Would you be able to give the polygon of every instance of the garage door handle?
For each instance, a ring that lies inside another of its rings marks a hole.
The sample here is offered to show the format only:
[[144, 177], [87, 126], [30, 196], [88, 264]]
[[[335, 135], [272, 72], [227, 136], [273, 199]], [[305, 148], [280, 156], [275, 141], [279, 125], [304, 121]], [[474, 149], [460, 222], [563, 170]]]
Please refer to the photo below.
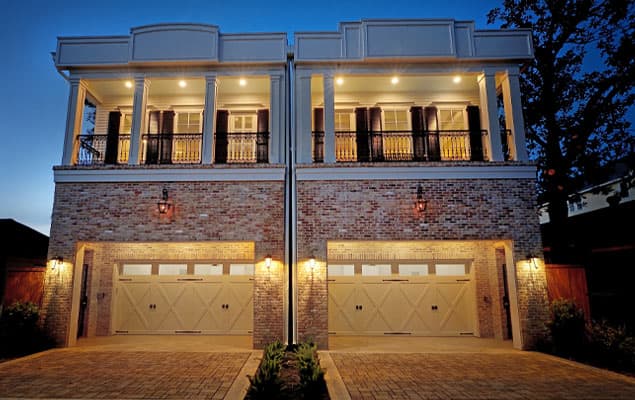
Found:
[[431, 308], [433, 310], [438, 310], [438, 306], [436, 305], [432, 305]]

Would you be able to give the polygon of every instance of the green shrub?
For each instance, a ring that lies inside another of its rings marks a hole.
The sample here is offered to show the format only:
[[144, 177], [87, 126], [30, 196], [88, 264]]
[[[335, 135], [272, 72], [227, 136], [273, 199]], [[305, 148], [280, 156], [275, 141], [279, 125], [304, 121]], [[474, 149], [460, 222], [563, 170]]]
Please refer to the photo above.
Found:
[[263, 358], [254, 376], [249, 376], [250, 386], [247, 393], [247, 398], [252, 399], [268, 399], [277, 398], [281, 391], [283, 384], [279, 376], [285, 349], [283, 344], [278, 341], [276, 341], [264, 347]]
[[615, 327], [609, 324], [605, 320], [600, 322], [594, 322], [589, 329], [589, 337], [588, 356], [592, 361], [609, 367], [631, 371], [635, 369], [635, 338], [629, 335], [625, 327]]
[[54, 341], [43, 331], [39, 325], [39, 307], [33, 303], [18, 301], [3, 309], [0, 319], [0, 356], [7, 357], [20, 356], [44, 350], [54, 346]]
[[551, 318], [547, 325], [551, 336], [554, 352], [563, 356], [576, 357], [580, 355], [585, 341], [585, 320], [583, 311], [570, 299], [557, 299], [552, 302], [550, 307], [551, 313]]
[[310, 398], [321, 393], [320, 386], [324, 384], [324, 373], [319, 364], [319, 360], [317, 356], [317, 345], [310, 341], [299, 344], [296, 353], [300, 377], [300, 384], [304, 399], [305, 398]]

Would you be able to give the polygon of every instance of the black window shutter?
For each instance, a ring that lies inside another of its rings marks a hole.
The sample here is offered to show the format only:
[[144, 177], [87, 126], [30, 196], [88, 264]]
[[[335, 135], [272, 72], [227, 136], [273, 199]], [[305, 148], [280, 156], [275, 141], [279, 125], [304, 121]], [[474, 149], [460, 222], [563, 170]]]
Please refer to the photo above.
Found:
[[222, 164], [227, 163], [228, 137], [228, 110], [217, 110], [216, 117], [215, 149], [215, 163]]
[[482, 139], [479, 107], [472, 105], [467, 107], [466, 111], [467, 111], [469, 134], [470, 139], [471, 159], [473, 161], [483, 161], [483, 152]]
[[108, 119], [108, 126], [107, 131], [106, 148], [104, 158], [104, 164], [116, 164], [118, 156], [119, 136], [120, 123], [121, 117], [121, 113], [117, 111], [110, 111]]
[[414, 106], [410, 108], [412, 131], [413, 143], [414, 161], [421, 161], [425, 160], [426, 152], [424, 136], [424, 128], [423, 107], [419, 106]]
[[440, 161], [441, 157], [440, 156], [439, 129], [437, 110], [437, 108], [433, 106], [429, 106], [424, 108], [427, 136], [428, 160], [433, 161]]
[[172, 144], [174, 128], [174, 123], [175, 111], [163, 111], [163, 118], [161, 126], [161, 131], [159, 149], [158, 151], [159, 155], [159, 163], [164, 164], [170, 164], [172, 161], [171, 157], [172, 155]]
[[159, 148], [159, 142], [158, 135], [160, 127], [160, 121], [161, 111], [151, 111], [149, 114], [147, 142], [145, 164], [157, 164], [158, 160]]
[[382, 126], [381, 115], [382, 111], [380, 107], [370, 107], [369, 110], [370, 125], [371, 144], [372, 147], [371, 158], [374, 161], [383, 161], [384, 157], [383, 156]]
[[269, 125], [269, 109], [262, 109], [257, 111], [257, 122], [256, 145], [256, 161], [259, 163], [268, 163], [268, 147]]
[[368, 109], [360, 107], [361, 108], [355, 108], [356, 130], [357, 158], [359, 162], [366, 162], [370, 161], [369, 129]]
[[313, 122], [314, 126], [313, 133], [313, 161], [317, 163], [318, 162], [323, 162], [324, 158], [324, 109], [320, 107], [313, 108]]

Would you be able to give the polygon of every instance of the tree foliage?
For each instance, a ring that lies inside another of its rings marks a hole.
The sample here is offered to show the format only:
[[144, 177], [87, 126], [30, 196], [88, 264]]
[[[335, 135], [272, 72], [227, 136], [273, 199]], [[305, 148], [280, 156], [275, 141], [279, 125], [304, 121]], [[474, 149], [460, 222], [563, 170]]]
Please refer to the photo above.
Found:
[[535, 59], [521, 70], [521, 82], [528, 142], [531, 156], [537, 161], [539, 172], [539, 196], [541, 202], [548, 202], [550, 219], [553, 224], [565, 224], [567, 213], [567, 197], [586, 184], [597, 183], [603, 179], [603, 167], [633, 152], [635, 141], [626, 113], [635, 101], [633, 86], [635, 79], [635, 9], [634, 0], [504, 0], [502, 7], [491, 10], [488, 15], [488, 23], [500, 22], [502, 28], [528, 28], [532, 30]]

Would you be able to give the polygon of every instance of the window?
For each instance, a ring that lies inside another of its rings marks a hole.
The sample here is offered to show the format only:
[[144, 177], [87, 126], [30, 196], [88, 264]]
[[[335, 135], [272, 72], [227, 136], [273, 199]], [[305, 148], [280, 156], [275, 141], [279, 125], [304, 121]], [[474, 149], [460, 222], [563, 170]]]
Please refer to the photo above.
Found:
[[449, 276], [464, 275], [468, 274], [468, 267], [464, 264], [435, 264], [436, 271], [436, 275], [441, 276]]
[[404, 276], [425, 276], [429, 274], [428, 264], [399, 264], [399, 275]]
[[410, 130], [408, 119], [408, 110], [404, 109], [384, 109], [384, 130], [389, 131], [406, 131]]
[[120, 126], [120, 130], [119, 133], [122, 134], [130, 134], [131, 132], [132, 120], [132, 114], [130, 113], [122, 113], [121, 118]]
[[354, 129], [352, 122], [354, 119], [352, 116], [351, 112], [347, 111], [338, 111], [336, 110], [334, 114], [335, 131], [353, 131]]
[[175, 133], [202, 133], [201, 124], [201, 112], [184, 112], [176, 114], [176, 128]]
[[187, 264], [159, 264], [158, 275], [187, 275]]
[[362, 264], [362, 276], [372, 276], [391, 275], [391, 264]]
[[230, 267], [229, 274], [232, 275], [253, 275], [254, 273], [254, 264], [231, 264]]
[[327, 271], [328, 276], [354, 276], [354, 265], [333, 265], [329, 264], [328, 267], [328, 273]]
[[439, 130], [466, 130], [465, 117], [465, 110], [461, 108], [453, 108], [449, 109], [439, 109]]
[[256, 118], [257, 118], [255, 114], [240, 114], [236, 115], [230, 115], [230, 124], [232, 132], [256, 132]]
[[122, 275], [152, 275], [152, 264], [123, 264], [122, 269]]
[[223, 275], [223, 264], [194, 264], [194, 275]]

